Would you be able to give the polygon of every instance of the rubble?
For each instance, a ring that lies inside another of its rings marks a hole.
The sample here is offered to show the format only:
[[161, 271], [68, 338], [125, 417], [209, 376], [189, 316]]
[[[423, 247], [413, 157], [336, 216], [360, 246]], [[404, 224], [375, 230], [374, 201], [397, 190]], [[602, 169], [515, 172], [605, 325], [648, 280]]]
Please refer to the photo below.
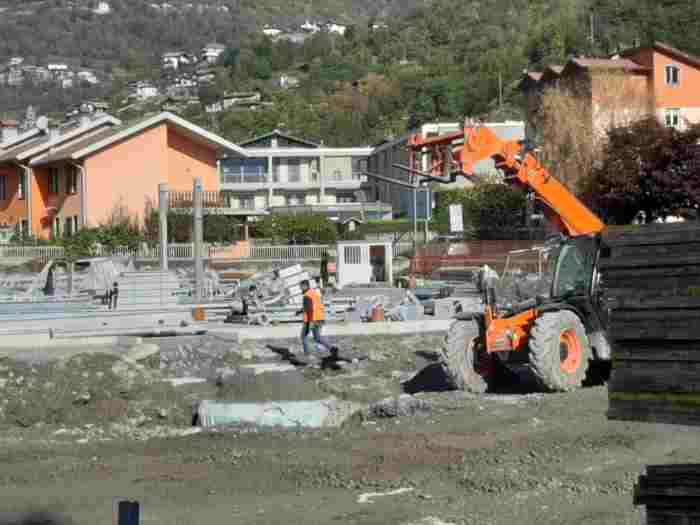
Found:
[[419, 399], [409, 394], [402, 394], [401, 396], [384, 399], [370, 405], [364, 415], [368, 418], [387, 418], [412, 416], [418, 414], [425, 414], [431, 412], [431, 405], [427, 402]]

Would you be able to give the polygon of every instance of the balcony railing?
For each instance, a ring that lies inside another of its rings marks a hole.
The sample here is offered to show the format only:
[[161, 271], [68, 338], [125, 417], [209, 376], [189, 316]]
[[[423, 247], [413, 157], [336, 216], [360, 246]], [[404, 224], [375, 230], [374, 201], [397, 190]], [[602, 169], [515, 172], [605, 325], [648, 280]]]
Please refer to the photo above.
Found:
[[[180, 192], [176, 191], [171, 191], [169, 194], [169, 205], [170, 209], [189, 209], [193, 208], [193, 193], [189, 191]], [[224, 196], [221, 192], [215, 191], [203, 191], [203, 208], [221, 208], [226, 207], [226, 204]]]
[[268, 180], [267, 174], [259, 175], [261, 174], [253, 174], [229, 173], [227, 174], [223, 174], [220, 181], [224, 184], [257, 184], [264, 185]]

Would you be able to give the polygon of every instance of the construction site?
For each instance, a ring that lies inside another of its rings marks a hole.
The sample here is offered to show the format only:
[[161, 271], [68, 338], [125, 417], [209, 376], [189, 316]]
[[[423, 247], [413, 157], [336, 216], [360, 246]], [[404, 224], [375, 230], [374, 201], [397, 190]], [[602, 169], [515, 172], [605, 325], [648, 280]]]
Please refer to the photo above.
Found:
[[[178, 257], [167, 244], [168, 187], [160, 185], [160, 243], [150, 260], [128, 254], [86, 258], [50, 257], [5, 266], [0, 277], [0, 456], [0, 523], [17, 523], [39, 511], [48, 523], [275, 523], [432, 525], [533, 523], [542, 524], [582, 523], [610, 524], [695, 523], [700, 517], [694, 460], [699, 456], [696, 365], [700, 230], [694, 223], [609, 228], [545, 169], [519, 141], [503, 141], [487, 129], [467, 124], [461, 132], [428, 138], [415, 137], [407, 144], [414, 160], [429, 154], [430, 170], [406, 166], [418, 182], [448, 183], [473, 174], [475, 163], [490, 157], [509, 183], [536, 195], [557, 235], [543, 243], [436, 242], [399, 257], [390, 241], [344, 241], [309, 254], [300, 247], [285, 247], [286, 258], [259, 260], [247, 265], [206, 255], [202, 241], [203, 190], [197, 178], [192, 189], [194, 242], [191, 257]], [[321, 324], [324, 345], [309, 340], [311, 352], [302, 351], [303, 325]], [[119, 501], [138, 502], [136, 521], [124, 521]]]

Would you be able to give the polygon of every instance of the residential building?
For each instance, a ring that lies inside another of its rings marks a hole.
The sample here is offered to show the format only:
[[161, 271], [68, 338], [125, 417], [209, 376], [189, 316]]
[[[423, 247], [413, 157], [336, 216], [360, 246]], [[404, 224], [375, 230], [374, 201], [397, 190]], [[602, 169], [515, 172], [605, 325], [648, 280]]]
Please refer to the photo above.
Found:
[[260, 92], [240, 92], [236, 93], [226, 93], [218, 100], [210, 104], [205, 107], [206, 112], [213, 113], [222, 112], [235, 106], [247, 108], [253, 108], [260, 105], [262, 96]]
[[37, 84], [49, 82], [54, 78], [53, 74], [47, 67], [27, 65], [22, 67], [22, 71], [25, 77], [32, 82]]
[[155, 97], [159, 95], [159, 89], [153, 83], [146, 81], [139, 81], [134, 83], [130, 84], [129, 88], [131, 96], [140, 100], [144, 100]]
[[166, 69], [172, 69], [176, 70], [182, 65], [187, 65], [193, 63], [195, 59], [188, 54], [181, 51], [175, 52], [170, 52], [163, 54], [162, 59], [162, 67]]
[[22, 69], [18, 67], [8, 67], [0, 70], [0, 85], [4, 85], [16, 87], [22, 86], [24, 82], [24, 73]]
[[275, 39], [280, 36], [283, 32], [282, 30], [276, 28], [270, 27], [266, 27], [261, 31], [264, 35], [269, 37], [274, 40]]
[[326, 32], [327, 31], [330, 33], [336, 33], [334, 34], [344, 35], [347, 29], [347, 26], [330, 22], [325, 25]]
[[217, 62], [220, 56], [226, 49], [224, 45], [216, 43], [212, 43], [205, 46], [202, 51], [202, 60], [203, 60], [211, 64], [213, 64]]
[[81, 82], [93, 85], [98, 84], [99, 80], [95, 72], [87, 70], [81, 70], [76, 75], [79, 82]]
[[259, 215], [268, 211], [272, 213], [324, 213], [337, 220], [345, 219], [348, 214], [354, 216], [384, 217], [392, 215], [386, 205], [371, 203], [371, 207], [365, 201], [362, 188], [366, 157], [371, 153], [371, 148], [328, 148], [314, 142], [292, 136], [279, 130], [240, 143], [248, 158], [220, 159], [221, 187], [229, 206], [234, 209], [249, 210], [251, 215]]
[[0, 149], [4, 143], [12, 141], [18, 137], [19, 133], [19, 123], [15, 120], [11, 120], [5, 119], [0, 121]]
[[606, 59], [572, 58], [563, 66], [549, 68], [540, 74], [528, 73], [520, 85], [527, 98], [528, 125], [528, 136], [538, 140], [539, 100], [545, 89], [555, 85], [565, 86], [568, 90], [590, 101], [592, 126], [601, 135], [613, 125], [625, 125], [643, 116], [654, 115], [662, 122], [671, 127], [683, 128], [692, 123], [700, 123], [700, 58], [657, 41], [652, 45], [628, 50]]
[[319, 32], [321, 28], [319, 24], [315, 23], [313, 23], [307, 20], [305, 23], [301, 25], [301, 30], [307, 32], [311, 33], [315, 33]]
[[107, 220], [116, 206], [127, 209], [131, 215], [142, 219], [147, 202], [157, 205], [158, 185], [167, 182], [172, 191], [191, 192], [194, 178], [201, 177], [205, 191], [220, 192], [217, 159], [222, 156], [234, 157], [247, 155], [241, 148], [181, 118], [166, 112], [124, 126], [116, 119], [107, 115], [90, 122], [83, 121], [58, 134], [49, 130], [33, 129], [0, 148], [0, 226], [20, 229], [40, 237], [55, 236], [73, 232], [85, 225], [94, 226]]
[[93, 14], [94, 13], [98, 15], [105, 15], [111, 13], [111, 8], [109, 3], [104, 1], [100, 1], [97, 5], [93, 10]]
[[280, 75], [278, 84], [281, 89], [290, 89], [298, 87], [301, 81], [296, 76], [285, 74]]
[[199, 84], [206, 84], [214, 82], [215, 78], [215, 73], [213, 68], [203, 67], [205, 68], [198, 68], [196, 71], [196, 79]]

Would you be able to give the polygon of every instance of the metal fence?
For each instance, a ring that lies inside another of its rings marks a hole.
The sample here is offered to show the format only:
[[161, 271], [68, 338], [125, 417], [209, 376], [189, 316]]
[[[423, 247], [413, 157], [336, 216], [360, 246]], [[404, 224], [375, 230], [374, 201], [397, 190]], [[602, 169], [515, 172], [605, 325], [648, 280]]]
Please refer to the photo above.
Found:
[[[335, 251], [335, 245], [252, 245], [245, 253], [234, 258], [242, 260], [286, 262], [320, 261], [325, 251], [332, 255]], [[15, 259], [19, 261], [39, 260], [43, 262], [63, 257], [65, 253], [63, 247], [51, 246], [0, 246], [0, 259]], [[160, 246], [120, 247], [97, 246], [90, 254], [95, 257], [131, 257], [144, 260], [158, 260], [160, 256]], [[168, 245], [168, 258], [174, 260], [185, 260], [194, 258], [194, 246], [191, 242]], [[229, 258], [227, 247], [220, 247], [203, 244], [203, 256], [208, 259]], [[414, 246], [411, 240], [393, 243], [393, 256], [412, 255]]]
[[250, 259], [257, 260], [295, 261], [316, 260], [320, 260], [326, 250], [329, 252], [335, 248], [330, 245], [310, 245], [288, 246], [256, 246], [251, 246], [250, 253]]

